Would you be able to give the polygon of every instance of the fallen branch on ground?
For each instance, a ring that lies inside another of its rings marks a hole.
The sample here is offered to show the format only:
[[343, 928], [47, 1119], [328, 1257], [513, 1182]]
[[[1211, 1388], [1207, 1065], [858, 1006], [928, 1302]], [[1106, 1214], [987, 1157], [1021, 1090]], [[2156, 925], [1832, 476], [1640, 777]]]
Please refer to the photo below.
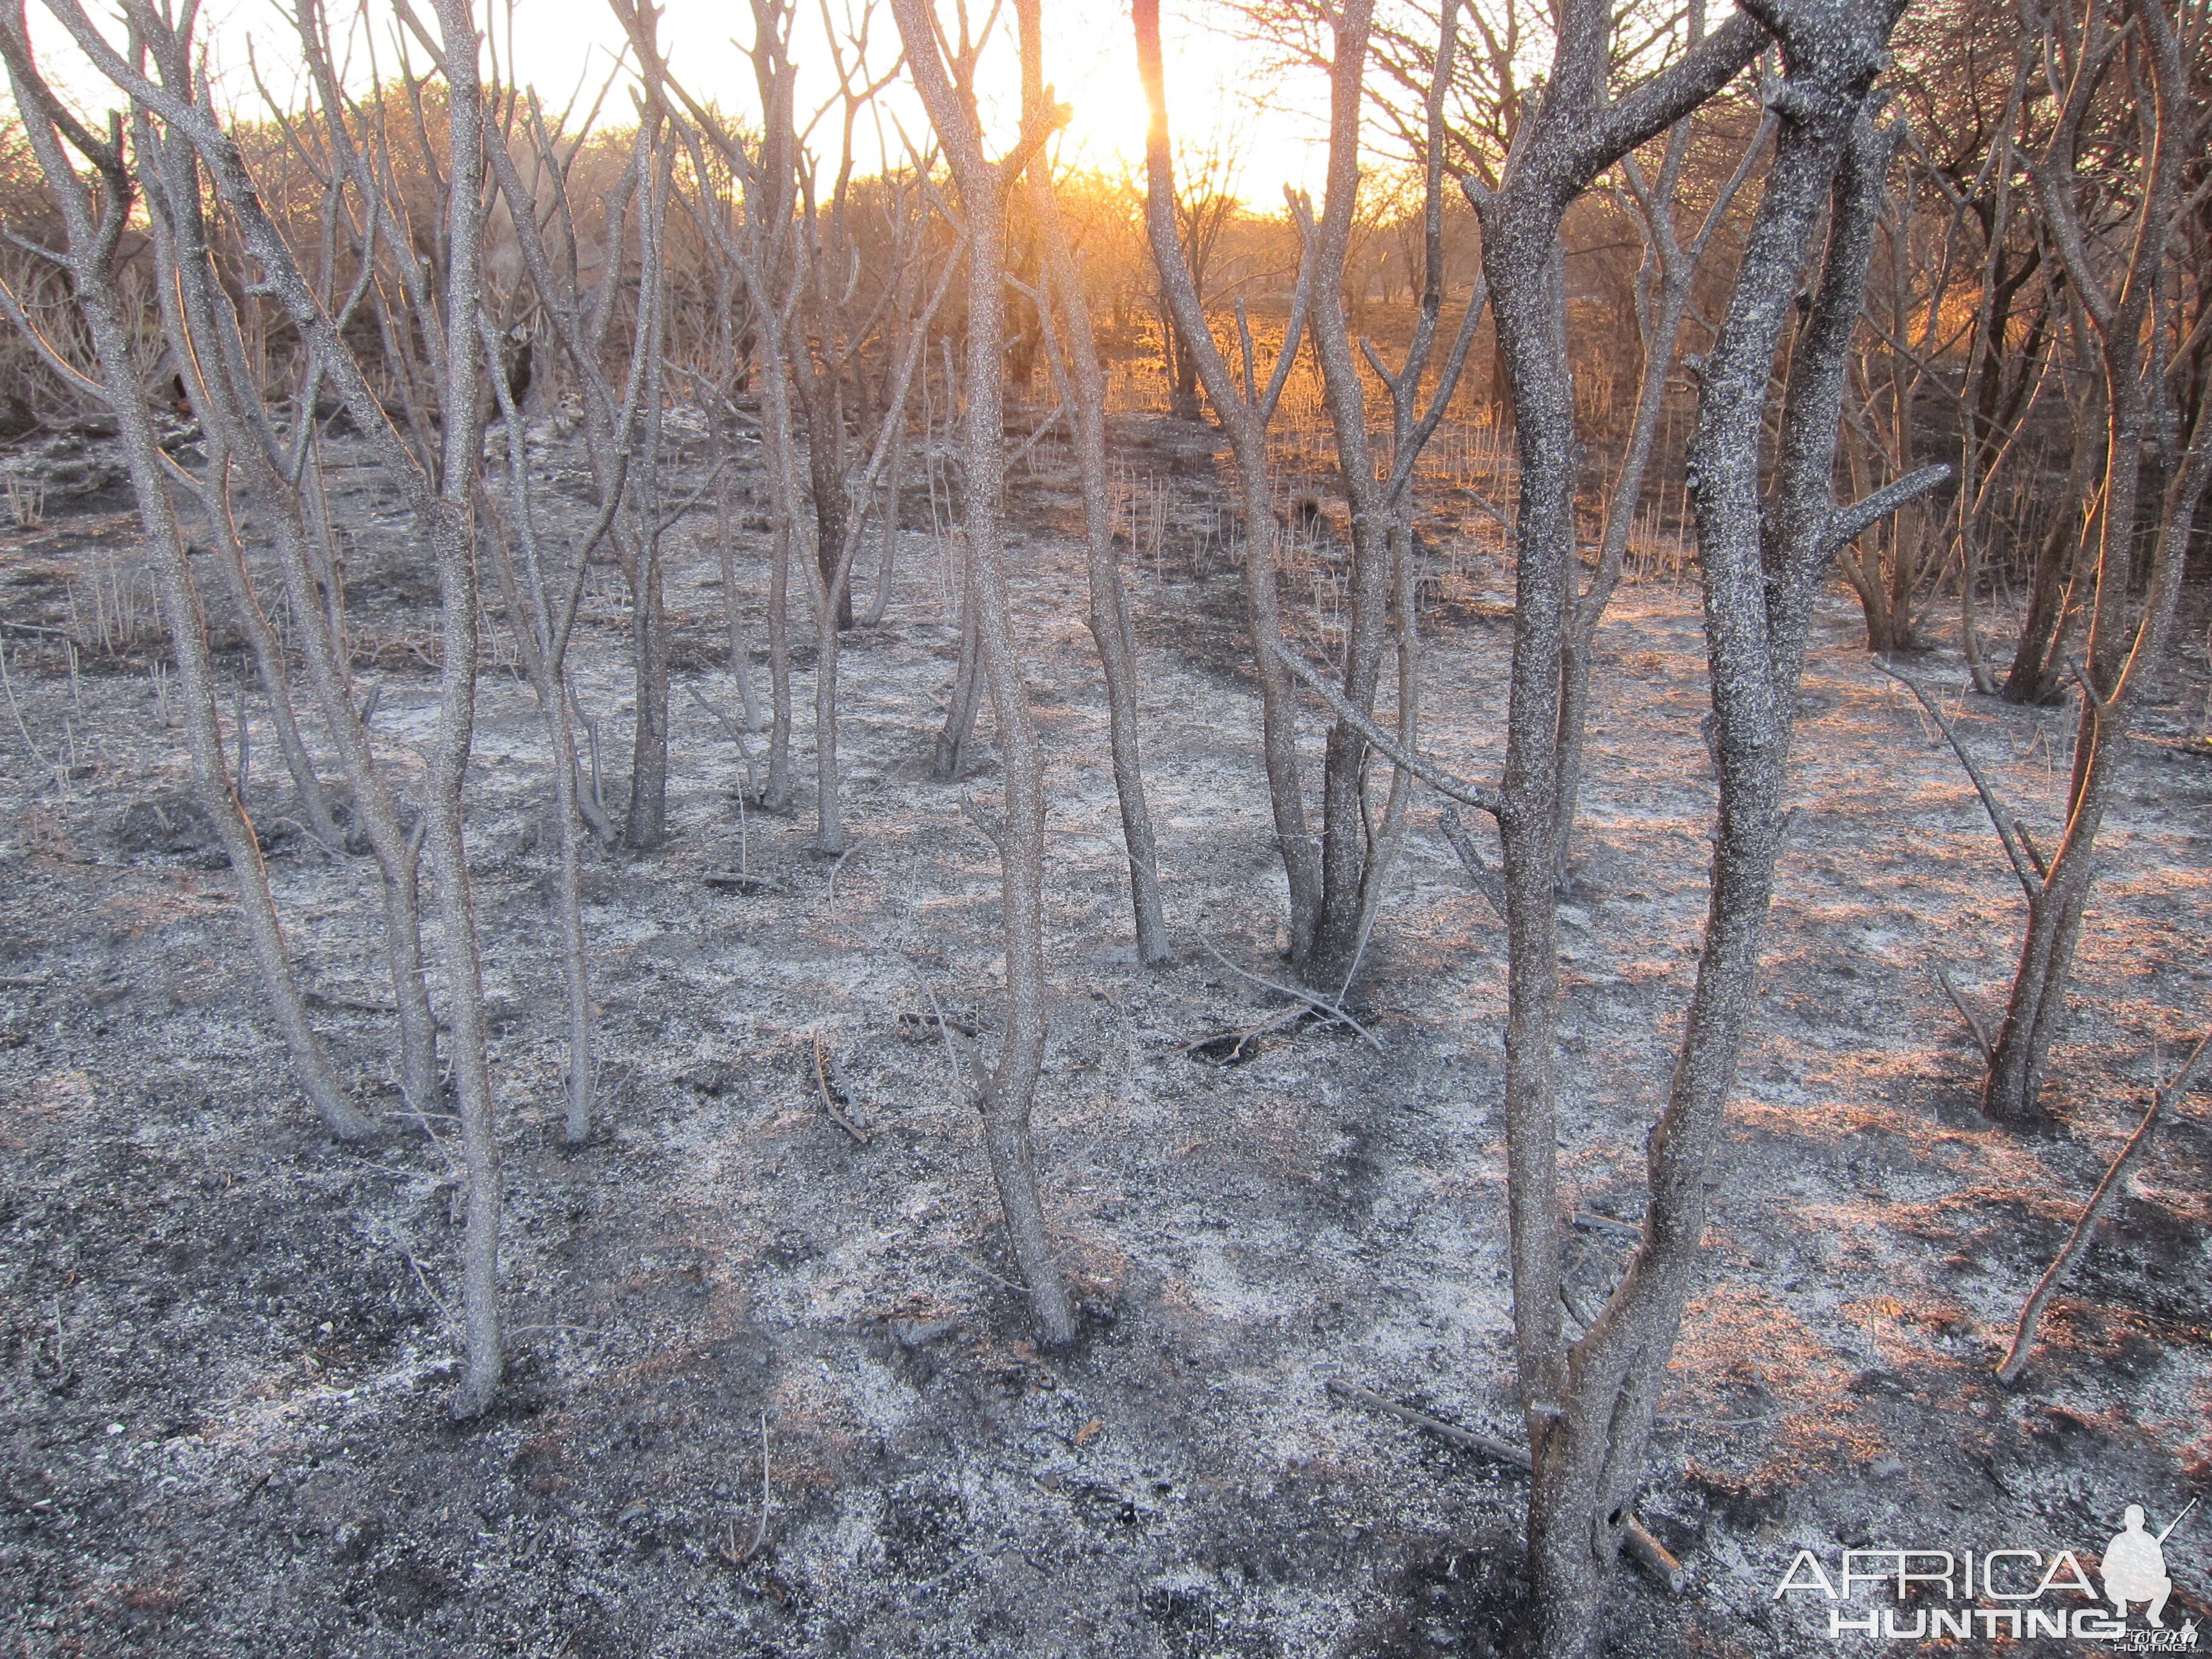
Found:
[[[1480, 1453], [1527, 1473], [1532, 1467], [1528, 1453], [1514, 1444], [1399, 1405], [1379, 1394], [1339, 1379], [1330, 1379], [1327, 1389], [1340, 1398], [1385, 1413], [1455, 1446]], [[1632, 1515], [1624, 1518], [1624, 1547], [1636, 1565], [1673, 1595], [1684, 1593], [1689, 1576], [1679, 1560]]]
[[1590, 1212], [1577, 1211], [1571, 1217], [1573, 1224], [1589, 1231], [1601, 1231], [1640, 1242], [1644, 1235], [1641, 1224], [1624, 1222]]
[[842, 1110], [827, 1079], [824, 1042], [817, 1030], [813, 1035], [813, 1070], [818, 1094], [828, 1115], [860, 1146], [866, 1146], [869, 1139]]
[[769, 1510], [769, 1465], [766, 1413], [763, 1410], [760, 1420], [762, 1474], [761, 1505], [755, 1534], [747, 1547], [741, 1553], [736, 1549], [735, 1521], [731, 1521], [727, 1545], [716, 1553], [732, 1567], [742, 1567], [758, 1553], [765, 1543]]
[[702, 872], [702, 880], [708, 886], [750, 894], [769, 891], [787, 891], [782, 884], [770, 878], [741, 872], [709, 870]]
[[1996, 1371], [2001, 1381], [2014, 1382], [2024, 1368], [2033, 1346], [2036, 1325], [2064, 1273], [2087, 1249], [2097, 1224], [2148, 1145], [2161, 1114], [2185, 1094], [2212, 1040], [2212, 1031], [2197, 1042], [2175, 1078], [2163, 1087], [2154, 1087], [2149, 1108], [2098, 1186], [2059, 1254], [2039, 1279], [2021, 1314], [2010, 1349]]
[[1241, 968], [1221, 953], [1203, 933], [1192, 930], [1207, 952], [1231, 971], [1249, 981], [1299, 1000], [1334, 1020], [1348, 1025], [1379, 1053], [1385, 1052], [1378, 1038], [1343, 1007], [1309, 990], [1274, 981]]
[[[927, 1042], [939, 1029], [940, 1017], [936, 1013], [926, 1014], [902, 1012], [898, 1018], [902, 1031], [914, 1040]], [[951, 1030], [960, 1036], [973, 1038], [977, 1035], [975, 1028], [956, 1019], [948, 1021]]]
[[1232, 1045], [1218, 1064], [1235, 1064], [1247, 1059], [1257, 1049], [1249, 1048], [1258, 1038], [1297, 1019], [1316, 1017], [1312, 1010], [1301, 1006], [1282, 1009], [1267, 1018], [1249, 1027], [1212, 1033], [1183, 1044], [1173, 1051], [1178, 1054], [1190, 1057], [1224, 1042]]

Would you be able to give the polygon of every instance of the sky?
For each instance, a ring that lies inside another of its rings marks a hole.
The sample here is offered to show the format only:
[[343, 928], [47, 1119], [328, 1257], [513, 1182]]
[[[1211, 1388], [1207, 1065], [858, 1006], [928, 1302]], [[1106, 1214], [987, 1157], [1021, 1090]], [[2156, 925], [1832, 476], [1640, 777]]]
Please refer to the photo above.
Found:
[[[1179, 148], [1218, 144], [1235, 160], [1235, 190], [1261, 212], [1279, 211], [1285, 183], [1319, 191], [1324, 169], [1326, 88], [1310, 72], [1282, 73], [1261, 50], [1234, 39], [1200, 1], [1179, 6], [1169, 0], [1164, 28], [1170, 114]], [[1049, 0], [1045, 9], [1047, 79], [1075, 112], [1058, 152], [1063, 164], [1115, 171], [1141, 167], [1146, 118], [1126, 0]], [[625, 42], [604, 0], [516, 0], [501, 3], [478, 13], [490, 22], [497, 55], [520, 82], [535, 87], [549, 112], [559, 110], [582, 87], [585, 102], [616, 68]], [[278, 102], [302, 102], [307, 79], [278, 0], [204, 0], [198, 37], [208, 50], [220, 104], [249, 111], [261, 106], [252, 68]], [[674, 74], [696, 97], [740, 112], [752, 108], [750, 70], [732, 33], [750, 31], [750, 7], [727, 0], [663, 0], [661, 33]], [[51, 75], [85, 109], [98, 111], [116, 101], [39, 3], [30, 0], [33, 38]], [[999, 40], [986, 58], [987, 115], [1002, 137], [1012, 132], [1019, 106], [1010, 7], [1004, 7]], [[792, 57], [800, 65], [802, 104], [811, 108], [832, 93], [820, 0], [805, 0], [794, 35]], [[897, 126], [918, 137], [927, 125], [913, 92], [902, 83], [885, 96], [883, 146], [902, 155]], [[870, 30], [869, 57], [878, 76], [894, 61], [896, 35], [886, 6], [878, 6]], [[371, 0], [378, 60], [392, 64], [394, 21], [383, 0]], [[863, 170], [881, 157], [874, 130], [861, 134]], [[352, 35], [356, 74], [366, 75], [366, 37], [357, 26]], [[629, 100], [618, 94], [608, 108], [626, 117]], [[344, 0], [325, 0], [334, 18], [346, 15]], [[974, 0], [971, 16], [988, 12], [988, 0]], [[828, 0], [841, 19], [848, 0]]]

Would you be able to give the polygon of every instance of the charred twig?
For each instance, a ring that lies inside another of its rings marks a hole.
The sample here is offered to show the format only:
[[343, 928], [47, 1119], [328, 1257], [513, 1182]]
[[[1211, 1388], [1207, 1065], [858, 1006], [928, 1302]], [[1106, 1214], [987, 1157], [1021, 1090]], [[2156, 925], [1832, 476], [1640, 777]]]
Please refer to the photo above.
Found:
[[1236, 964], [1221, 953], [1203, 933], [1194, 928], [1194, 933], [1208, 953], [1235, 974], [1255, 983], [1294, 998], [1334, 1021], [1348, 1025], [1379, 1053], [1385, 1052], [1378, 1038], [1341, 1006], [1307, 989], [1281, 983], [1253, 973]]
[[1597, 1310], [1592, 1309], [1563, 1279], [1559, 1289], [1562, 1306], [1583, 1330], [1587, 1331], [1595, 1324], [1598, 1317]]
[[760, 1418], [762, 1480], [760, 1510], [754, 1535], [750, 1542], [742, 1553], [737, 1551], [734, 1518], [730, 1523], [726, 1547], [716, 1553], [732, 1567], [741, 1567], [752, 1559], [765, 1545], [769, 1509], [769, 1463], [766, 1413], [763, 1410]]
[[[1389, 1415], [1450, 1444], [1477, 1452], [1526, 1473], [1533, 1468], [1528, 1452], [1514, 1444], [1397, 1404], [1377, 1393], [1340, 1379], [1331, 1379], [1326, 1386], [1330, 1393], [1345, 1400]], [[1624, 1547], [1636, 1565], [1674, 1595], [1683, 1594], [1689, 1575], [1677, 1559], [1632, 1515], [1624, 1517]]]
[[2032, 1348], [2035, 1328], [2063, 1276], [2087, 1248], [2099, 1221], [2146, 1148], [2162, 1113], [2185, 1094], [2212, 1040], [2210, 1031], [2197, 1043], [2174, 1079], [2163, 1087], [2154, 1086], [2152, 1100], [2142, 1120], [2097, 1187], [2064, 1245], [2036, 1284], [2021, 1313], [2010, 1349], [1996, 1373], [2007, 1383], [2015, 1381], [2024, 1368]]
[[732, 738], [747, 770], [749, 788], [750, 785], [755, 759], [742, 729], [702, 696], [695, 684], [686, 681], [684, 690], [699, 706], [719, 723]]
[[2032, 901], [2040, 889], [2042, 878], [2034, 867], [2039, 860], [2033, 860], [2014, 838], [2014, 827], [2017, 820], [2006, 811], [1936, 702], [1917, 681], [1893, 667], [1878, 656], [1870, 659], [1875, 669], [1905, 686], [1933, 720], [1966, 772], [1978, 793], [2023, 887]]
[[[972, 1028], [962, 1027], [947, 1019], [930, 983], [909, 958], [901, 957], [920, 983], [932, 1007], [934, 1022], [944, 1043], [955, 1096], [975, 1104], [988, 1097], [989, 1077], [972, 1049], [963, 1042], [955, 1045], [956, 1030], [964, 1036], [973, 1036]], [[969, 1081], [963, 1076], [962, 1064], [963, 1059], [973, 1074], [972, 1094]]]
[[952, 1251], [955, 1257], [973, 1271], [1004, 1289], [1019, 1296], [1026, 1295], [1026, 1286], [996, 1273], [962, 1251]]
[[819, 1097], [828, 1115], [860, 1146], [866, 1146], [869, 1137], [851, 1121], [842, 1109], [827, 1079], [825, 1052], [823, 1039], [818, 1030], [813, 1034], [813, 1071]]
[[855, 849], [857, 843], [850, 843], [839, 853], [830, 869], [827, 884], [826, 905], [830, 909], [835, 910], [836, 879], [844, 864]]
[[702, 872], [701, 879], [708, 886], [750, 894], [769, 891], [780, 892], [787, 890], [782, 884], [771, 878], [746, 872], [711, 869]]
[[1301, 1006], [1284, 1009], [1266, 1019], [1246, 1028], [1209, 1034], [1179, 1046], [1174, 1052], [1187, 1056], [1225, 1042], [1232, 1045], [1222, 1064], [1232, 1063], [1248, 1057], [1247, 1045], [1265, 1034], [1301, 1018], [1314, 1017], [1314, 1011]]
[[1505, 919], [1507, 902], [1503, 872], [1484, 861], [1463, 828], [1454, 808], [1447, 806], [1439, 814], [1439, 826], [1468, 878], [1501, 920]]
[[1588, 1231], [1601, 1231], [1640, 1243], [1644, 1237], [1644, 1229], [1640, 1224], [1627, 1223], [1586, 1211], [1576, 1211], [1571, 1218], [1574, 1225]]
[[[942, 1023], [941, 1017], [937, 1013], [923, 1014], [903, 1012], [898, 1017], [901, 1026], [909, 1033], [924, 1033], [915, 1040], [928, 1042], [928, 1034], [934, 1033]], [[977, 1033], [973, 1026], [957, 1020], [950, 1022], [952, 1030], [963, 1036], [973, 1038]]]
[[450, 1305], [435, 1291], [409, 1241], [395, 1227], [393, 1241], [412, 1271], [420, 1288], [435, 1308], [449, 1330], [459, 1330], [461, 1325]]
[[612, 845], [616, 834], [607, 811], [603, 786], [601, 736], [599, 720], [586, 712], [572, 683], [567, 689], [572, 708], [586, 732], [591, 769], [589, 792], [579, 792], [578, 805], [596, 838], [606, 845]]
[[1006, 850], [1006, 822], [1002, 816], [992, 813], [976, 804], [973, 798], [963, 793], [961, 803], [963, 814], [969, 823], [1003, 856]]
[[1339, 1378], [1332, 1378], [1326, 1384], [1328, 1392], [1347, 1401], [1384, 1413], [1455, 1445], [1483, 1453], [1491, 1458], [1526, 1471], [1532, 1466], [1528, 1452], [1518, 1446], [1474, 1430], [1454, 1425], [1419, 1411], [1397, 1404], [1380, 1394]]
[[1993, 1044], [1984, 1024], [1970, 1006], [1942, 964], [1935, 963], [1931, 969], [1933, 975], [1966, 1024], [1986, 1064], [1994, 1058]]

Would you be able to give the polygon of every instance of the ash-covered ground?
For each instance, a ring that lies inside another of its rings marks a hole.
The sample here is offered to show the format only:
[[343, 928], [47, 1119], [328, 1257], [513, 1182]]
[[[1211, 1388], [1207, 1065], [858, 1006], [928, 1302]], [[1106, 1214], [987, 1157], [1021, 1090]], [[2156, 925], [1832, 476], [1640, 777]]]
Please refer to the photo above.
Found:
[[[1342, 1030], [1279, 1024], [1280, 870], [1269, 842], [1252, 689], [1203, 428], [1127, 419], [1118, 433], [1126, 475], [1173, 489], [1164, 538], [1134, 561], [1146, 765], [1177, 957], [1139, 969], [1067, 478], [1049, 465], [1019, 488], [1016, 583], [1031, 692], [1052, 757], [1051, 1056], [1036, 1109], [1048, 1216], [1085, 1308], [1073, 1353], [1041, 1357], [1028, 1341], [973, 1116], [954, 1099], [916, 970], [988, 1041], [1001, 970], [996, 856], [963, 800], [996, 793], [988, 747], [961, 785], [929, 778], [930, 746], [954, 670], [957, 622], [923, 491], [886, 621], [843, 649], [853, 850], [840, 865], [808, 851], [809, 678], [798, 676], [799, 813], [746, 816], [746, 893], [704, 878], [739, 863], [743, 766], [726, 731], [678, 685], [665, 852], [589, 854], [587, 922], [607, 1084], [602, 1130], [566, 1152], [556, 1128], [562, 1060], [544, 750], [531, 695], [494, 641], [470, 816], [495, 1034], [513, 1377], [502, 1405], [457, 1426], [447, 1413], [458, 1181], [441, 1146], [395, 1117], [383, 1142], [341, 1147], [322, 1135], [262, 1017], [226, 873], [189, 801], [127, 501], [103, 488], [98, 437], [17, 465], [82, 466], [0, 540], [11, 710], [0, 731], [0, 1642], [9, 1654], [1148, 1656], [1490, 1654], [1517, 1623], [1520, 1477], [1328, 1392], [1332, 1379], [1516, 1436], [1500, 1112], [1502, 933], [1417, 808], [1354, 1000], [1380, 1051]], [[2139, 1502], [2155, 1527], [2212, 1486], [2212, 1128], [2203, 1094], [2182, 1104], [2055, 1305], [2023, 1382], [1991, 1376], [2034, 1277], [2212, 1002], [2212, 753], [2199, 735], [2205, 667], [2195, 620], [2131, 745], [2043, 1133], [2001, 1129], [1974, 1109], [1978, 1056], [1933, 974], [1993, 1014], [2022, 921], [2022, 903], [1967, 781], [1911, 699], [1870, 667], [1840, 587], [1821, 616], [1799, 729], [1793, 829], [1733, 1109], [1729, 1168], [1663, 1403], [1642, 1515], [1692, 1574], [1679, 1600], [1625, 1570], [1615, 1586], [1616, 1650], [1631, 1656], [1840, 1652], [1826, 1604], [1776, 1585], [1799, 1548], [2071, 1548], [2090, 1571]], [[1632, 585], [1603, 633], [1578, 881], [1566, 909], [1563, 1167], [1579, 1210], [1631, 1224], [1697, 952], [1715, 788], [1698, 729], [1706, 704], [1693, 586]], [[336, 1057], [364, 1099], [397, 1113], [368, 860], [331, 860], [289, 827], [283, 774], [257, 692], [252, 799], [299, 967]], [[403, 780], [416, 775], [434, 714], [429, 574], [397, 521], [341, 489], [363, 678], [382, 680], [375, 725]], [[1424, 626], [1425, 746], [1483, 776], [1502, 753], [1509, 575], [1492, 552], [1455, 552]], [[2040, 828], [2065, 781], [2072, 712], [1959, 696], [1955, 657], [1915, 660], [2010, 799]], [[734, 714], [707, 532], [671, 538], [678, 680]], [[580, 702], [605, 726], [611, 794], [628, 749], [629, 672], [618, 573], [594, 572], [577, 651]], [[2168, 1614], [2212, 1603], [2212, 1520], [2202, 1509], [2168, 1540]], [[1627, 1226], [1579, 1230], [1575, 1284], [1601, 1296], [1630, 1244]], [[1327, 612], [1325, 570], [1291, 594], [1309, 644]], [[1474, 545], [1478, 520], [1425, 523], [1430, 544]], [[765, 587], [764, 536], [744, 534], [748, 593]], [[818, 1040], [851, 1134], [823, 1109]], [[540, 447], [573, 495], [580, 458]]]

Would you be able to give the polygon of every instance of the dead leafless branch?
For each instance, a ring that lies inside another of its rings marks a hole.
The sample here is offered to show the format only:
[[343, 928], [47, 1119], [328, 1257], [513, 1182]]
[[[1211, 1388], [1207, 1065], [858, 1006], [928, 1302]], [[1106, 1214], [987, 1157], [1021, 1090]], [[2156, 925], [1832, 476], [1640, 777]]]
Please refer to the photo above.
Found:
[[2009, 1350], [1996, 1372], [2008, 1383], [2016, 1381], [2027, 1363], [2039, 1321], [2065, 1273], [2087, 1249], [2099, 1222], [2145, 1150], [2161, 1116], [2187, 1091], [2212, 1040], [2212, 1030], [2199, 1040], [2171, 1083], [2154, 1088], [2152, 1100], [2141, 1121], [2109, 1167], [2056, 1258], [2038, 1280], [2021, 1313]]

